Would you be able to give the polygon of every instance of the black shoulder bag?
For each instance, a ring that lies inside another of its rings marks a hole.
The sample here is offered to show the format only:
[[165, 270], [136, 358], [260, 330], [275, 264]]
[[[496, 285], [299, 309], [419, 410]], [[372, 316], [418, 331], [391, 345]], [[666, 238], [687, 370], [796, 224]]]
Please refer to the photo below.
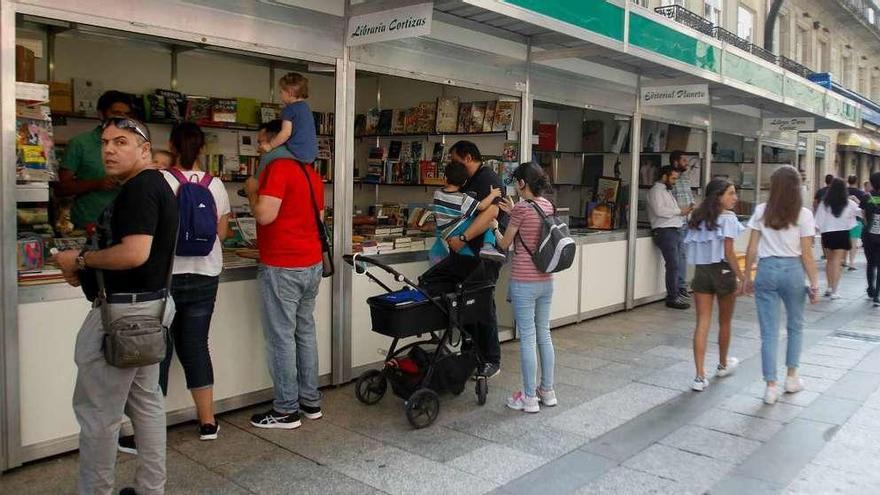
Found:
[[322, 247], [322, 277], [325, 278], [331, 277], [335, 271], [330, 243], [325, 224], [321, 218], [319, 210], [316, 203], [316, 200], [310, 177], [306, 169], [306, 164], [299, 163], [309, 189], [312, 206], [319, 237]]

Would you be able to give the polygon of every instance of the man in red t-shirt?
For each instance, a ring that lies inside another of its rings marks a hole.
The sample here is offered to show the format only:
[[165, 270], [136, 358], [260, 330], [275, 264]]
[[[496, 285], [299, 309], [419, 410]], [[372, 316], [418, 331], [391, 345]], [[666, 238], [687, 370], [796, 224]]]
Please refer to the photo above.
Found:
[[257, 223], [257, 241], [260, 257], [258, 278], [263, 305], [263, 325], [267, 348], [267, 358], [276, 396], [271, 410], [251, 417], [252, 426], [263, 428], [295, 429], [301, 425], [301, 415], [313, 420], [322, 417], [318, 387], [318, 355], [314, 311], [322, 274], [322, 247], [315, 215], [315, 207], [323, 215], [323, 183], [311, 165], [304, 165], [292, 159], [282, 158], [271, 161], [257, 179], [249, 178], [245, 186], [253, 215]]

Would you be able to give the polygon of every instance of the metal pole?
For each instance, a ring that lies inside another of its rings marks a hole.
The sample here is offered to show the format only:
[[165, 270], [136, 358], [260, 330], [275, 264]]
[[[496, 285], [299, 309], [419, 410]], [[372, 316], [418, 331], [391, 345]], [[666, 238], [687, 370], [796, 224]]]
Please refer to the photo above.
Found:
[[532, 43], [530, 37], [527, 42], [527, 53], [525, 79], [522, 86], [520, 140], [521, 145], [520, 162], [532, 161], [532, 136], [533, 102], [531, 94], [530, 85], [532, 66]]
[[756, 145], [756, 153], [755, 157], [756, 171], [755, 196], [755, 206], [761, 203], [762, 177], [762, 163], [763, 159], [762, 156], [763, 140], [760, 134], [759, 134], [755, 141]]
[[55, 81], [54, 75], [55, 71], [56, 31], [54, 27], [48, 25], [47, 30], [46, 58], [47, 64], [47, 80], [51, 82]]
[[176, 90], [178, 85], [178, 60], [179, 50], [177, 46], [171, 46], [171, 65], [170, 86], [171, 90]]
[[625, 309], [630, 310], [635, 307], [635, 284], [637, 243], [638, 239], [638, 198], [639, 192], [638, 185], [641, 143], [641, 131], [642, 115], [640, 95], [641, 91], [641, 76], [639, 75], [637, 81], [634, 110], [631, 127], [631, 142], [630, 146], [631, 158], [630, 191], [628, 209], [627, 259], [626, 268], [626, 286]]
[[710, 114], [708, 122], [707, 120], [705, 150], [704, 163], [701, 186], [705, 187], [712, 178], [712, 146], [714, 129], [713, 124], [713, 119], [711, 113], [711, 107], [710, 110]]

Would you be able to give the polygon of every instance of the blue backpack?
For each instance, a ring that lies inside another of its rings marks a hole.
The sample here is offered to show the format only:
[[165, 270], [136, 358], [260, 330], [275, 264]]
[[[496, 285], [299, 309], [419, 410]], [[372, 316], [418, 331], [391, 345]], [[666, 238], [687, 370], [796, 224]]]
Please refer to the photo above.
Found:
[[213, 178], [210, 174], [206, 173], [202, 179], [197, 181], [188, 179], [180, 170], [172, 168], [168, 171], [181, 183], [177, 195], [178, 202], [179, 222], [176, 256], [199, 257], [207, 256], [213, 249], [217, 235], [217, 207], [209, 186]]

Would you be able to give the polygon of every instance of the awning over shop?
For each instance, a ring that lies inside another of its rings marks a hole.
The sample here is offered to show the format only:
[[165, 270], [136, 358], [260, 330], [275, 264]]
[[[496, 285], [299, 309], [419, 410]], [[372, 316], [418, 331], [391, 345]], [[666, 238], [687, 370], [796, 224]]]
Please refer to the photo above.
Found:
[[880, 140], [879, 140], [858, 132], [842, 132], [838, 134], [838, 140], [837, 145], [840, 150], [872, 154], [880, 154]]

